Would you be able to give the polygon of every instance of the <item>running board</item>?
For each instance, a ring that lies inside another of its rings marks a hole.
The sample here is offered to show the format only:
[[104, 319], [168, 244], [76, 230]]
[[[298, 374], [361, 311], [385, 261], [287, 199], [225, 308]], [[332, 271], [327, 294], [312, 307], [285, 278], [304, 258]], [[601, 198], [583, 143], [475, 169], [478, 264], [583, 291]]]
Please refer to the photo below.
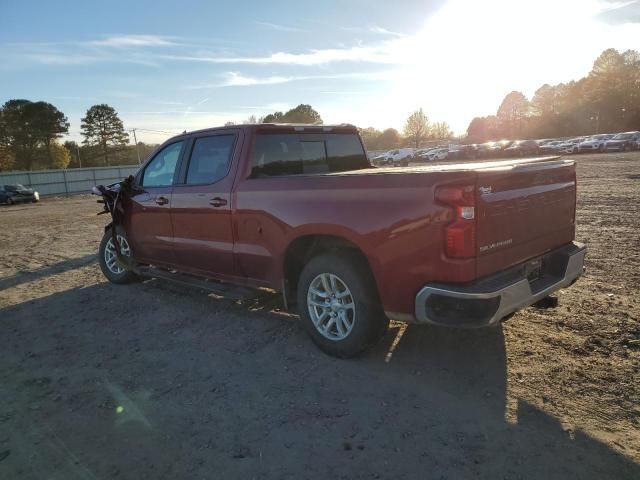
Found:
[[136, 272], [145, 277], [156, 278], [169, 281], [191, 287], [198, 288], [208, 291], [218, 296], [233, 300], [241, 300], [257, 296], [257, 291], [253, 289], [234, 285], [214, 280], [209, 280], [205, 278], [148, 266], [141, 266], [136, 269]]

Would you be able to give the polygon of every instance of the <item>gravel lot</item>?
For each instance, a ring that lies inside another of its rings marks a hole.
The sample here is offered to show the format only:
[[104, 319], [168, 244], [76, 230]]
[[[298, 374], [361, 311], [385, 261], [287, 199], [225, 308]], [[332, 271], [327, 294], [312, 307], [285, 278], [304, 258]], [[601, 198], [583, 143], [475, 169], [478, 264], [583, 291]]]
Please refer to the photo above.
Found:
[[156, 280], [127, 286], [106, 284], [94, 259], [106, 216], [96, 216], [99, 207], [90, 196], [44, 200], [40, 204], [0, 207], [0, 479], [54, 479], [389, 478], [484, 478], [639, 479], [640, 467], [640, 153], [577, 156], [579, 176], [578, 239], [589, 245], [586, 275], [574, 287], [560, 292], [557, 309], [521, 311], [500, 328], [476, 331], [459, 331], [394, 324], [382, 343], [356, 360], [340, 361], [321, 354], [306, 337], [294, 316], [280, 312], [278, 298], [267, 294], [238, 303]]

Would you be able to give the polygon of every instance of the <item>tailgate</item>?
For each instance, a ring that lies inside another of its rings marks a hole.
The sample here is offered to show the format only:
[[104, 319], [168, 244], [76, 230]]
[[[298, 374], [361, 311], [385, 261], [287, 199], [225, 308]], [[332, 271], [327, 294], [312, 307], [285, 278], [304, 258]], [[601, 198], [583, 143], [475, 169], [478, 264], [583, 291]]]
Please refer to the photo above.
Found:
[[574, 161], [552, 159], [543, 161], [536, 161], [477, 171], [477, 179], [477, 276], [482, 277], [541, 255], [554, 248], [570, 242], [574, 239], [575, 227], [576, 177]]

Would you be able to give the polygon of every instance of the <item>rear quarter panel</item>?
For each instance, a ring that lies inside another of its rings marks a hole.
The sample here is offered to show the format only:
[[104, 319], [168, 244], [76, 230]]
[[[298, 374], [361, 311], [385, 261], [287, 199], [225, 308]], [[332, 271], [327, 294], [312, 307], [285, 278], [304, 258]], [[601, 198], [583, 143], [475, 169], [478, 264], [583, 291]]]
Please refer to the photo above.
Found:
[[346, 239], [358, 246], [368, 259], [386, 311], [412, 314], [415, 295], [428, 281], [457, 282], [471, 281], [475, 275], [475, 260], [448, 260], [443, 254], [443, 224], [450, 222], [450, 210], [434, 202], [434, 186], [444, 183], [474, 183], [475, 173], [464, 172], [396, 173], [365, 173], [353, 172], [327, 175], [278, 177], [247, 179], [238, 182], [234, 195], [234, 223], [236, 256], [240, 273], [251, 282], [278, 288], [282, 286], [284, 258], [288, 246], [297, 238], [307, 235], [332, 235]]

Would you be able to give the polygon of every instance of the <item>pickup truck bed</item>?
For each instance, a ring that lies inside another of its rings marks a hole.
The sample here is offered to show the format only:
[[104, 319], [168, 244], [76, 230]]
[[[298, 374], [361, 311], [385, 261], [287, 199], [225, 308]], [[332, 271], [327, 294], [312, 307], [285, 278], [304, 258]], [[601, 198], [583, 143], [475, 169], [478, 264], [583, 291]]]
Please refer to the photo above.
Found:
[[[313, 340], [326, 350], [335, 353], [336, 345], [349, 344], [349, 336], [327, 343], [327, 333], [339, 333], [329, 308], [314, 306], [317, 288], [304, 282], [309, 269], [323, 270], [317, 259], [324, 259], [324, 264], [349, 269], [341, 275], [361, 278], [370, 310], [385, 312], [387, 318], [452, 326], [480, 326], [494, 324], [504, 316], [573, 281], [581, 274], [585, 248], [574, 243], [576, 185], [575, 162], [555, 157], [399, 168], [371, 168], [354, 126], [245, 125], [189, 133], [167, 141], [141, 169], [134, 181], [137, 188], [126, 203], [122, 227], [136, 262], [185, 273], [253, 287], [269, 287], [283, 292], [286, 304], [298, 303], [302, 317], [327, 314], [331, 328]], [[164, 152], [178, 151], [169, 185], [149, 185], [147, 180]], [[215, 175], [216, 182], [190, 182], [192, 169], [201, 169], [192, 175]], [[202, 163], [225, 157], [229, 161], [218, 169]], [[343, 278], [327, 271], [328, 279]]]

